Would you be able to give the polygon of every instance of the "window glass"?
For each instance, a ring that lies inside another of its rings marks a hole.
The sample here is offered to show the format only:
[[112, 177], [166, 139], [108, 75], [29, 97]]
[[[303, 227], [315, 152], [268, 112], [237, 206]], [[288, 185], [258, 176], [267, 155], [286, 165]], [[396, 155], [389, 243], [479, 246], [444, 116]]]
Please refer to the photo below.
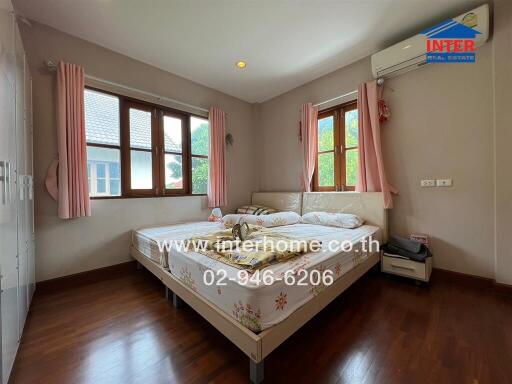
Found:
[[97, 178], [102, 178], [103, 180], [106, 176], [106, 172], [105, 170], [106, 168], [104, 163], [97, 163], [96, 166], [96, 174]]
[[358, 110], [352, 110], [345, 113], [345, 147], [349, 148], [350, 147], [358, 147]]
[[106, 193], [106, 180], [103, 178], [98, 178], [97, 181], [97, 191], [96, 189], [97, 194], [102, 195]]
[[[94, 197], [99, 195], [106, 196], [120, 196], [120, 150], [115, 148], [105, 148], [101, 147], [87, 146], [87, 168], [89, 187], [90, 196]], [[112, 182], [118, 184], [117, 188], [111, 189]], [[115, 175], [112, 174], [113, 171]]]
[[120, 145], [120, 115], [119, 98], [108, 94], [86, 89], [84, 93], [84, 98], [86, 138], [87, 143], [114, 145]]
[[183, 159], [181, 155], [167, 154], [165, 156], [165, 185], [166, 189], [183, 189]]
[[318, 148], [319, 152], [328, 151], [333, 150], [334, 144], [334, 121], [333, 116], [329, 116], [318, 120]]
[[334, 152], [329, 152], [318, 155], [318, 160], [319, 161], [318, 168], [318, 173], [319, 171], [318, 180], [319, 186], [334, 186]]
[[164, 116], [164, 146], [166, 152], [173, 152], [182, 153], [182, 120], [171, 116]]
[[192, 194], [207, 194], [208, 172], [208, 158], [194, 157], [192, 159]]
[[117, 163], [110, 163], [109, 166], [109, 181], [110, 195], [120, 195], [121, 188], [120, 185], [121, 182], [120, 177], [120, 165]]
[[190, 119], [191, 149], [192, 153], [194, 155], [208, 155], [209, 137], [208, 120], [192, 116]]
[[91, 194], [91, 165], [88, 161], [87, 166], [87, 170], [88, 186], [89, 194]]
[[110, 183], [110, 195], [115, 196], [121, 195], [120, 194], [120, 180], [112, 180], [111, 178]]
[[120, 177], [120, 167], [118, 163], [110, 163], [109, 166], [109, 171], [110, 179], [119, 179]]
[[346, 186], [355, 186], [357, 182], [358, 164], [358, 149], [346, 150]]
[[137, 109], [131, 107], [129, 111], [130, 127], [130, 147], [134, 148], [145, 149], [151, 150], [152, 146], [151, 123], [151, 114], [150, 112]]
[[131, 188], [144, 190], [145, 189], [153, 189], [153, 181], [152, 174], [153, 176], [152, 163], [152, 152], [132, 150], [130, 151], [131, 179]]

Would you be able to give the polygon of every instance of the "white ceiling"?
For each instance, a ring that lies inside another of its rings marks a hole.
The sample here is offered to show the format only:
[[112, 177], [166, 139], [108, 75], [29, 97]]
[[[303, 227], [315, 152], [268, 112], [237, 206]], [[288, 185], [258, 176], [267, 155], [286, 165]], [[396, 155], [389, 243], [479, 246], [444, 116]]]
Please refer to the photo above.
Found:
[[[13, 0], [18, 12], [26, 17], [157, 67], [250, 102], [262, 102], [364, 57], [412, 35], [431, 24], [457, 15], [483, 2], [470, 0], [298, 0], [90, 0]], [[234, 64], [239, 59], [247, 60], [246, 70], [238, 70]]]

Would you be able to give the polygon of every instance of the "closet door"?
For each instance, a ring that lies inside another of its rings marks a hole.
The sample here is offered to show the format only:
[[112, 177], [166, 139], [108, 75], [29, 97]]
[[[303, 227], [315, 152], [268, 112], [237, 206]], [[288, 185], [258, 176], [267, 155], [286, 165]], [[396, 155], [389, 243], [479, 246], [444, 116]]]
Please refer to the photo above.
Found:
[[26, 146], [27, 152], [26, 163], [28, 179], [27, 182], [27, 203], [28, 209], [27, 222], [28, 244], [28, 264], [27, 268], [28, 282], [28, 304], [29, 308], [35, 289], [35, 237], [34, 214], [34, 189], [33, 156], [33, 130], [32, 107], [32, 81], [29, 70], [27, 60], [25, 60], [26, 69], [25, 72], [25, 106]]
[[18, 301], [19, 323], [19, 331], [20, 339], [28, 310], [28, 228], [27, 179], [27, 159], [25, 113], [25, 56], [18, 27], [16, 24], [15, 29], [16, 71], [16, 141], [17, 153], [16, 157], [17, 161], [17, 198], [18, 202], [17, 211], [18, 263]]
[[0, 41], [1, 45], [0, 56], [0, 186], [0, 259], [1, 293], [0, 305], [1, 315], [2, 372], [3, 382], [7, 383], [17, 349], [19, 333], [18, 306], [17, 237], [16, 174], [15, 99], [15, 67], [12, 63], [14, 58], [14, 20], [12, 14], [12, 9], [5, 8], [5, 2], [0, 2]]

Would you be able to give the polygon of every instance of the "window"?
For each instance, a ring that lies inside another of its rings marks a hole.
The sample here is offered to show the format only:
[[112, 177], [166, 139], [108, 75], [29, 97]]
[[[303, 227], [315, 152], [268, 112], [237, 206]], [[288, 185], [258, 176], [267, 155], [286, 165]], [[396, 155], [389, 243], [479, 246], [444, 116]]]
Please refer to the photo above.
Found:
[[355, 190], [355, 186], [357, 181], [358, 161], [358, 119], [357, 104], [353, 102], [318, 113], [318, 154], [315, 171], [313, 179], [313, 186], [315, 191], [346, 191]]
[[164, 115], [163, 119], [164, 127], [164, 143], [163, 147], [165, 152], [164, 159], [164, 170], [165, 188], [168, 190], [182, 190], [184, 185], [183, 174], [184, 174], [183, 170], [184, 166], [183, 161], [183, 124], [184, 126], [182, 119], [171, 115]]
[[124, 151], [126, 168], [126, 180], [125, 189], [128, 194], [135, 196], [151, 196], [158, 193], [157, 178], [155, 178], [155, 170], [158, 166], [157, 159], [157, 153], [154, 110], [151, 106], [147, 105], [130, 102], [126, 102], [125, 106], [127, 114], [124, 119], [126, 122], [127, 149]]
[[87, 89], [84, 95], [86, 136], [87, 146], [87, 167], [89, 190], [90, 196], [94, 197], [101, 196], [121, 196], [120, 162], [121, 157], [120, 132], [120, 101], [118, 97], [108, 94], [102, 93]]
[[208, 148], [209, 144], [208, 135], [208, 121], [202, 118], [192, 117], [190, 129], [191, 135], [191, 148], [192, 170], [192, 193], [204, 194], [207, 192], [208, 172]]
[[91, 197], [144, 197], [195, 194], [205, 194], [207, 189], [208, 173], [208, 120], [194, 115], [108, 93], [87, 88], [84, 95], [87, 150], [87, 173]]

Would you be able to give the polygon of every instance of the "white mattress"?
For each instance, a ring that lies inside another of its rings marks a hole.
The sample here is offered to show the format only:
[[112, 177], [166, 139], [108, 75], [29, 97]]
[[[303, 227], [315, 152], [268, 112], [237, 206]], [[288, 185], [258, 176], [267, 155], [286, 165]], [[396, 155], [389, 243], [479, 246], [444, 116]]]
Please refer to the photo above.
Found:
[[185, 240], [193, 236], [200, 234], [204, 234], [219, 230], [225, 229], [223, 225], [217, 222], [188, 222], [190, 223], [173, 224], [173, 225], [143, 228], [132, 231], [132, 245], [148, 258], [168, 269], [168, 256], [164, 246], [161, 251], [157, 243], [167, 240]]
[[[159, 252], [156, 241], [165, 239], [181, 240], [220, 229], [219, 224], [201, 222], [173, 226], [143, 229], [135, 232], [133, 237], [142, 253], [156, 261], [167, 258], [163, 265], [183, 283], [206, 298], [226, 313], [251, 330], [257, 332], [277, 324], [314, 297], [326, 287], [322, 285], [287, 285], [282, 278], [288, 269], [296, 272], [304, 268], [309, 274], [313, 270], [323, 271], [331, 270], [335, 281], [367, 258], [370, 252], [361, 250], [360, 241], [370, 236], [380, 241], [380, 231], [378, 227], [367, 225], [354, 229], [346, 229], [307, 224], [297, 224], [271, 228], [275, 231], [299, 239], [316, 239], [322, 241], [322, 250], [315, 253], [309, 253], [282, 263], [272, 265], [259, 271], [261, 275], [270, 270], [274, 278], [273, 284], [267, 285], [250, 281], [241, 285], [236, 276], [240, 270], [196, 252], [179, 250], [174, 247], [170, 248], [169, 254]], [[355, 245], [351, 252], [341, 252], [328, 249], [329, 240], [350, 241]], [[203, 279], [206, 270], [211, 270], [220, 278], [223, 269], [227, 277], [223, 280], [224, 286], [206, 284]]]

